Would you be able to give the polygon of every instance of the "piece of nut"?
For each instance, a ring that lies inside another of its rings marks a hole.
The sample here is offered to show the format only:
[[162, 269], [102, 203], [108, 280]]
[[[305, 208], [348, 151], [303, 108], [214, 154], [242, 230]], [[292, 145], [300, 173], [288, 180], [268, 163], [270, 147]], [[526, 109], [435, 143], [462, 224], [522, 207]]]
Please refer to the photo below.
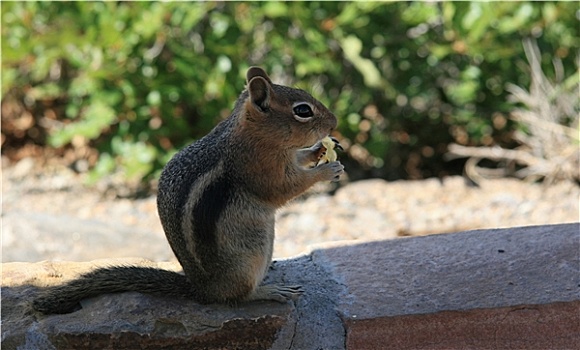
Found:
[[323, 163], [333, 162], [337, 160], [337, 154], [335, 150], [334, 150], [336, 143], [328, 136], [321, 140], [322, 144], [326, 149], [325, 153], [321, 158], [318, 164]]

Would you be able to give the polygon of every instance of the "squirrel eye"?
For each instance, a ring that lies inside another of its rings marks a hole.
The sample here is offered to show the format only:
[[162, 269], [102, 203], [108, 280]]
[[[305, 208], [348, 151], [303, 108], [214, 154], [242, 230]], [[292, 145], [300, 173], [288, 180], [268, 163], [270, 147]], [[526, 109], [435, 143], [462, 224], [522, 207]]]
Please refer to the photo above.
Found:
[[293, 107], [294, 118], [301, 122], [306, 122], [310, 120], [314, 115], [312, 109], [309, 104], [305, 103], [300, 103]]

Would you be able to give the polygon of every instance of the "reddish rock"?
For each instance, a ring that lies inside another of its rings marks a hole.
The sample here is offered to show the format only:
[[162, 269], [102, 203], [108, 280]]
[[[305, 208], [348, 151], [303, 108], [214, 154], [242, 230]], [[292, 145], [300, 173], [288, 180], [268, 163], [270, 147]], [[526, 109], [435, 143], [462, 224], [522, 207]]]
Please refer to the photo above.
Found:
[[465, 349], [536, 349], [541, 350], [552, 349], [572, 349], [580, 343], [580, 301], [575, 302], [488, 309], [480, 309], [468, 311], [445, 311], [432, 314], [389, 317], [361, 320], [352, 319], [346, 320], [347, 334], [347, 349], [379, 349], [383, 350], [426, 349], [432, 350]]

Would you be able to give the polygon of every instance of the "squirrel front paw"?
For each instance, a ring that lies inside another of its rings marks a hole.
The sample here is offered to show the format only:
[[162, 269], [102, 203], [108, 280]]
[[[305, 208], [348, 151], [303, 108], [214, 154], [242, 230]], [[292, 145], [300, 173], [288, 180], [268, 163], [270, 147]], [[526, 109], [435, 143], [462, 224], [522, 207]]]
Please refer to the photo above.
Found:
[[333, 161], [335, 162], [326, 163], [318, 165], [315, 169], [321, 172], [322, 181], [330, 181], [335, 182], [339, 181], [340, 175], [344, 174], [344, 166], [338, 161]]

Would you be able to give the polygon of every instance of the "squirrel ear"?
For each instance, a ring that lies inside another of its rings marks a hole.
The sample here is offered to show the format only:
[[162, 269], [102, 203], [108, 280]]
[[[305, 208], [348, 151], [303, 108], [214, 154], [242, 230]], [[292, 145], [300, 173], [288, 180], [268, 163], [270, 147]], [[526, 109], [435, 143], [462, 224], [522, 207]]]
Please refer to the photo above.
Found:
[[264, 78], [269, 84], [273, 84], [271, 80], [265, 71], [261, 68], [256, 66], [253, 66], [248, 69], [246, 76], [246, 82], [248, 83], [255, 77], [259, 77], [257, 76]]
[[271, 95], [271, 88], [269, 82], [264, 77], [260, 76], [255, 76], [249, 81], [248, 85], [248, 89], [250, 97], [252, 103], [258, 107], [263, 111], [269, 107]]

